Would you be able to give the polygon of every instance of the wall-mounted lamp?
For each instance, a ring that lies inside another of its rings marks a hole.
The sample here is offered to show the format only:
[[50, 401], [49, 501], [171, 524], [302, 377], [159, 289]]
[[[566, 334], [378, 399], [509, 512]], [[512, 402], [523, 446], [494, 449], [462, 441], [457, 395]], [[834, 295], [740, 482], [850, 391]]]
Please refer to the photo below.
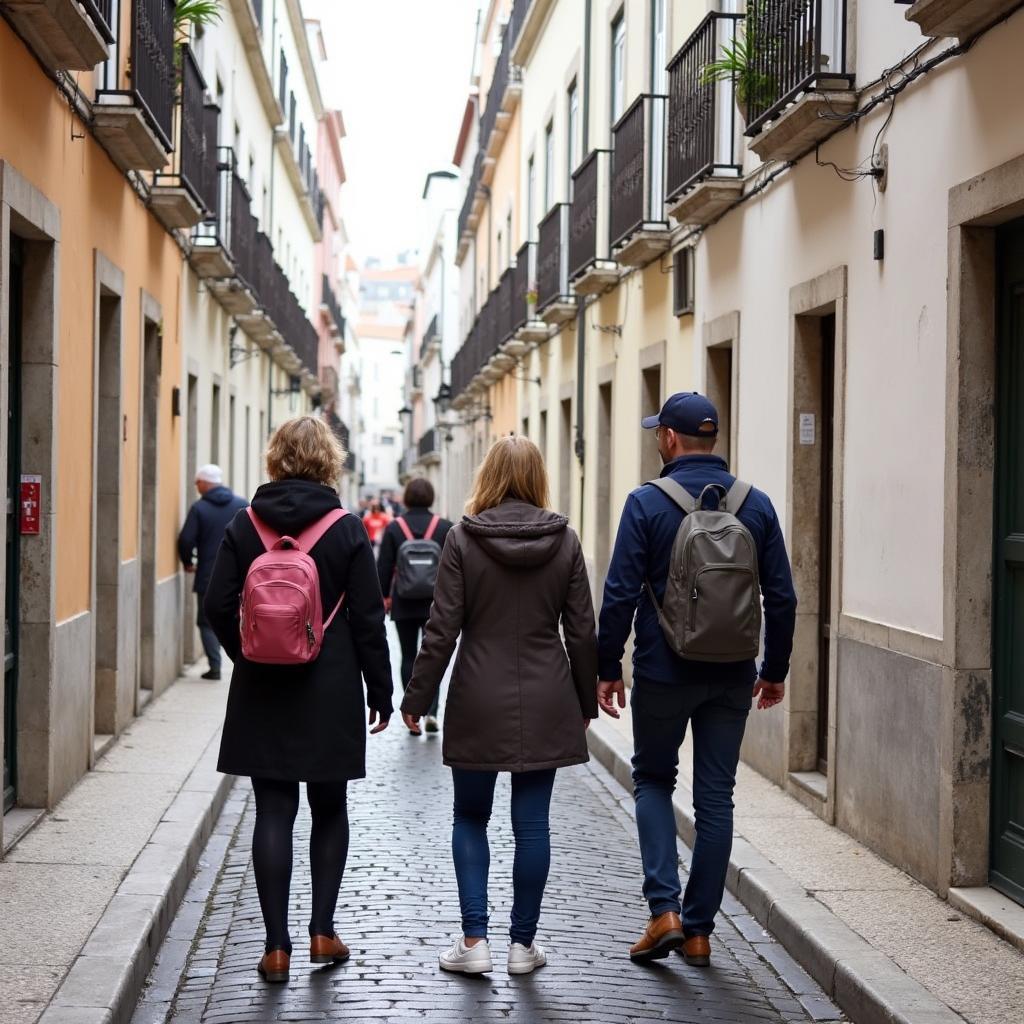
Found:
[[181, 415], [181, 389], [177, 386], [173, 386], [171, 392], [171, 412], [172, 418], [179, 418]]

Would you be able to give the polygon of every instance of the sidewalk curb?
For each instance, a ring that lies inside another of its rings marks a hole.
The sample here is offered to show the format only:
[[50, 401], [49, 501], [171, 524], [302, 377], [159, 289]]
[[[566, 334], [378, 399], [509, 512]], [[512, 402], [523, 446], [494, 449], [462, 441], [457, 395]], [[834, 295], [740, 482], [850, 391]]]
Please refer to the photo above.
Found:
[[182, 901], [199, 859], [236, 779], [216, 772], [216, 760], [221, 736], [217, 731], [124, 878], [37, 1024], [128, 1024], [164, 937]]
[[[739, 836], [734, 841], [727, 877], [727, 888], [782, 945], [856, 1024], [964, 1024], [964, 1019], [857, 934], [776, 865], [764, 857]], [[631, 793], [631, 752], [623, 741], [603, 721], [592, 722], [587, 736], [592, 755]], [[679, 834], [691, 847], [695, 836], [692, 811], [679, 796], [680, 785], [673, 803]]]

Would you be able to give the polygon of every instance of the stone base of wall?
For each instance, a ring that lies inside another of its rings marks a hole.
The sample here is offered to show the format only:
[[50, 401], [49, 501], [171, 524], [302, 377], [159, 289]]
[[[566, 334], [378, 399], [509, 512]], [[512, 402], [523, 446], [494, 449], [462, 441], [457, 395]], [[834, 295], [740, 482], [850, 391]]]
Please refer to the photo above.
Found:
[[157, 696], [178, 678], [182, 665], [182, 575], [178, 573], [157, 583], [155, 593], [155, 618], [153, 695]]
[[50, 749], [51, 754], [50, 781], [48, 797], [49, 806], [54, 806], [88, 770], [91, 762], [93, 738], [94, 673], [93, 642], [94, 620], [91, 612], [85, 612], [57, 625], [55, 629], [55, 662], [52, 686]]

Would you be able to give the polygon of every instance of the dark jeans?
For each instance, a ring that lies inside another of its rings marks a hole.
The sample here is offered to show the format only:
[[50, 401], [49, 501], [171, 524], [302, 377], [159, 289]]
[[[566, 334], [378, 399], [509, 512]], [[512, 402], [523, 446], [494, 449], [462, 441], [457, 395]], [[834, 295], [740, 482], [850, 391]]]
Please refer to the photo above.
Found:
[[[397, 619], [395, 625], [399, 639], [401, 651], [401, 680], [404, 691], [412, 676], [415, 660], [418, 653], [422, 631], [426, 623], [427, 619]], [[431, 716], [438, 716], [440, 691], [439, 691], [428, 713]]]
[[211, 670], [219, 671], [221, 667], [221, 649], [218, 639], [207, 618], [204, 607], [204, 600], [205, 594], [198, 591], [195, 595], [197, 609], [196, 622], [200, 632], [203, 648]]
[[[529, 947], [534, 940], [550, 864], [549, 810], [555, 775], [554, 769], [512, 774], [511, 814], [515, 844], [513, 871], [514, 898], [511, 916], [510, 939]], [[497, 772], [468, 770], [452, 768], [455, 798], [452, 847], [459, 892], [463, 932], [466, 937], [486, 938], [488, 929], [488, 879], [490, 859], [487, 828], [491, 813]]]
[[[635, 754], [632, 762], [637, 824], [645, 879], [643, 889], [653, 917], [671, 910], [681, 914], [686, 935], [710, 935], [722, 900], [733, 835], [733, 795], [740, 747], [752, 701], [752, 685], [690, 684], [670, 685], [635, 681], [631, 699]], [[692, 729], [694, 750], [693, 791], [696, 836], [689, 877], [681, 905], [676, 830], [672, 799], [677, 777], [678, 755], [689, 722]]]
[[[293, 827], [299, 804], [299, 782], [252, 778], [256, 805], [256, 818], [252, 842], [253, 866], [266, 933], [266, 949], [281, 948], [291, 951], [288, 917], [290, 885], [293, 859]], [[312, 887], [312, 912], [308, 930], [310, 935], [332, 936], [335, 931], [334, 916], [349, 846], [349, 825], [347, 811], [347, 782], [307, 783], [307, 796], [312, 818], [309, 852]]]

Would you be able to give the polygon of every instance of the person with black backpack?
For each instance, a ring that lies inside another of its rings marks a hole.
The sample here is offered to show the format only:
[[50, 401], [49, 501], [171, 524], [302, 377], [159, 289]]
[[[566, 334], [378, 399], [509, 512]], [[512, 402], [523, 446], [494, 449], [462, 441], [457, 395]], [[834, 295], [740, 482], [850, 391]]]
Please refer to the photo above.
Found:
[[[408, 685], [419, 648], [422, 632], [429, 618], [441, 555], [451, 523], [430, 511], [435, 497], [433, 485], [426, 478], [413, 478], [407, 485], [402, 499], [407, 511], [391, 522], [383, 533], [378, 560], [378, 570], [381, 589], [398, 633], [401, 650], [401, 678], [403, 689]], [[438, 732], [439, 695], [424, 719], [427, 733]], [[409, 730], [412, 735], [420, 736], [419, 724]]]
[[[741, 743], [754, 695], [763, 710], [783, 700], [795, 625], [796, 598], [788, 556], [777, 516], [767, 495], [730, 475], [726, 462], [712, 452], [718, 435], [718, 414], [710, 400], [697, 393], [672, 394], [658, 414], [643, 419], [642, 427], [654, 430], [664, 468], [660, 477], [634, 490], [626, 500], [607, 576], [600, 619], [598, 700], [601, 710], [617, 719], [626, 699], [621, 662], [631, 626], [635, 629], [631, 706], [634, 741], [633, 783], [646, 898], [651, 916], [643, 936], [629, 951], [634, 962], [659, 959], [678, 949], [690, 965], [707, 966], [710, 961], [710, 935], [722, 900], [733, 835], [733, 793]], [[681, 892], [673, 802], [679, 751], [689, 724], [694, 744], [693, 789], [696, 839], [685, 893]], [[761, 639], [763, 601], [763, 658], [759, 670], [754, 666]]]

